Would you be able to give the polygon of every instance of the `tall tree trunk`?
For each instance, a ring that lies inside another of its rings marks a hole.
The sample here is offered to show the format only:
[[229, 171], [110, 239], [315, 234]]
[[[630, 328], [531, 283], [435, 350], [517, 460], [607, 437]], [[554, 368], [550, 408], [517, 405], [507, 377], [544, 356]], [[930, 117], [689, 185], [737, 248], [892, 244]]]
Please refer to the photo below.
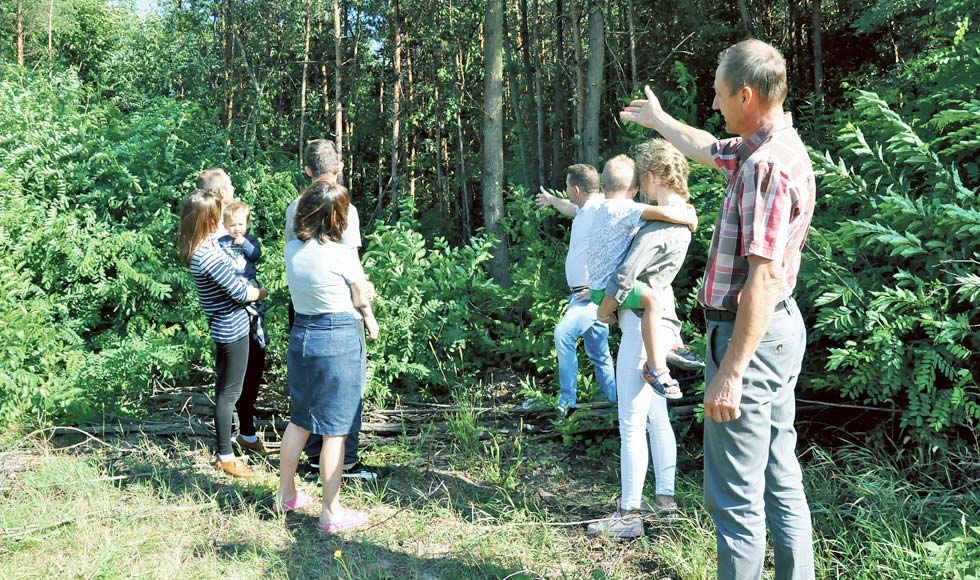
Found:
[[[517, 21], [519, 25], [518, 43], [523, 62], [525, 86], [529, 87], [521, 101], [526, 104], [525, 110], [530, 117], [531, 104], [536, 96], [532, 94], [534, 79], [534, 68], [532, 64], [531, 49], [533, 43], [531, 39], [529, 23], [529, 17], [527, 0], [515, 0], [515, 8]], [[528, 184], [533, 190], [537, 190], [537, 180], [540, 173], [540, 167], [543, 160], [533, 153], [540, 149], [540, 144], [531, 135], [529, 130], [527, 134], [531, 141], [529, 149], [530, 171], [532, 179]]]
[[[456, 42], [456, 50], [454, 54], [455, 72], [455, 97], [457, 105], [455, 109], [456, 124], [457, 156], [459, 169], [458, 178], [461, 185], [461, 223], [464, 239], [469, 239], [472, 234], [472, 201], [467, 182], [468, 174], [466, 167], [464, 136], [462, 119], [463, 97], [465, 90], [466, 79], [462, 61], [461, 51], [464, 43]], [[450, 0], [449, 19], [451, 38], [456, 39], [454, 27], [452, 0]]]
[[[320, 64], [317, 68], [320, 80], [319, 94], [320, 98], [320, 113], [319, 118], [321, 126], [326, 126], [330, 118], [330, 113], [329, 106], [330, 102], [329, 91], [329, 83], [327, 61], [322, 56], [318, 59]], [[325, 50], [322, 45], [324, 37], [325, 19], [323, 7], [323, 2], [316, 0], [316, 12], [317, 30], [316, 37], [318, 41], [318, 45], [315, 50], [316, 54], [322, 55]]]
[[436, 140], [435, 144], [436, 154], [436, 169], [438, 200], [438, 204], [441, 220], [444, 225], [449, 222], [449, 207], [445, 176], [443, 169], [444, 158], [443, 154], [444, 148], [444, 143], [443, 136], [444, 128], [442, 104], [440, 98], [437, 76], [433, 70], [432, 78], [434, 79], [433, 102], [436, 118], [435, 128], [436, 132]]
[[[383, 207], [384, 195], [383, 173], [384, 159], [383, 152], [385, 147], [384, 140], [384, 133], [379, 130], [378, 135], [379, 139], [377, 161], [377, 205], [371, 220], [372, 223], [380, 213], [381, 208]], [[378, 100], [379, 106], [379, 118], [384, 118], [385, 114], [384, 100], [385, 96], [385, 80], [383, 77], [379, 83], [379, 96]]]
[[534, 179], [531, 165], [528, 160], [529, 155], [527, 129], [523, 116], [523, 109], [520, 102], [519, 84], [517, 72], [516, 58], [516, 51], [510, 39], [509, 28], [506, 24], [506, 11], [503, 16], [504, 20], [503, 30], [505, 46], [504, 52], [508, 77], [509, 93], [517, 132], [523, 179], [525, 187], [532, 188]]
[[502, 20], [503, 0], [488, 0], [484, 20], [484, 71], [485, 69], [482, 155], [483, 159], [482, 188], [484, 223], [487, 232], [497, 237], [499, 241], [493, 252], [490, 268], [492, 276], [497, 283], [505, 286], [509, 285], [509, 258], [506, 236], [500, 223], [503, 212], [503, 152], [502, 109], [503, 71]]
[[393, 24], [393, 67], [392, 126], [391, 161], [391, 172], [389, 181], [392, 217], [392, 222], [397, 221], [398, 217], [399, 192], [398, 175], [399, 165], [401, 97], [401, 74], [402, 40], [399, 4], [397, 0], [393, 0], [394, 15]]
[[16, 7], [16, 56], [18, 65], [22, 67], [25, 65], [24, 52], [24, 39], [23, 16], [23, 11], [22, 0], [17, 0]]
[[746, 0], [737, 0], [737, 5], [741, 18], [743, 27], [746, 35], [752, 38], [758, 38], [757, 34], [748, 9]]
[[311, 29], [311, 19], [310, 0], [306, 0], [305, 5], [305, 24], [304, 55], [301, 85], [300, 122], [298, 149], [298, 155], [300, 167], [304, 167], [304, 161], [303, 156], [305, 141], [305, 125], [306, 105], [307, 83], [310, 47]]
[[53, 22], [54, 0], [49, 0], [47, 25], [48, 41], [48, 56], [49, 64], [53, 63]]
[[532, 191], [537, 192], [538, 188], [546, 183], [545, 170], [546, 163], [544, 136], [544, 113], [543, 102], [541, 50], [538, 0], [531, 0], [531, 39], [533, 44], [534, 88], [536, 115], [536, 125], [537, 165], [538, 173], [536, 186]]
[[599, 133], [601, 102], [604, 84], [604, 31], [603, 4], [602, 0], [589, 0], [589, 35], [588, 82], [585, 111], [585, 123], [583, 135], [584, 147], [583, 161], [596, 166], [599, 158]]
[[231, 135], [234, 121], [235, 91], [234, 62], [236, 45], [235, 41], [233, 0], [226, 0], [223, 19], [224, 25], [224, 72], [223, 77], [225, 117], [225, 128], [227, 135], [226, 144], [231, 144]]
[[335, 95], [335, 140], [339, 159], [343, 161], [343, 144], [344, 140], [343, 121], [343, 111], [341, 86], [343, 61], [342, 57], [341, 16], [339, 5], [339, 0], [333, 0], [334, 30], [335, 52], [335, 75], [334, 79]]
[[556, 16], [555, 20], [556, 30], [556, 48], [555, 65], [553, 81], [553, 103], [552, 108], [553, 112], [552, 129], [552, 166], [550, 180], [550, 185], [554, 187], [559, 186], [559, 177], [562, 173], [563, 168], [562, 151], [562, 136], [561, 131], [565, 114], [564, 81], [565, 48], [564, 39], [564, 16], [562, 8], [562, 0], [556, 0]]
[[633, 4], [631, 0], [625, 1], [625, 8], [627, 12], [628, 36], [630, 59], [630, 65], [631, 83], [630, 88], [633, 94], [637, 94], [640, 89], [638, 79], [638, 71], [636, 53], [636, 39], [634, 19]]
[[571, 26], [575, 64], [576, 81], [575, 88], [575, 121], [576, 151], [576, 162], [582, 161], [584, 156], [584, 144], [583, 140], [585, 113], [585, 83], [584, 60], [581, 33], [581, 16], [578, 3], [585, 0], [569, 0], [571, 20]]
[[813, 64], [815, 103], [815, 131], [818, 143], [822, 146], [823, 142], [822, 122], [823, 106], [823, 96], [822, 31], [822, 11], [821, 0], [811, 0], [812, 22]]
[[[410, 132], [406, 136], [409, 152], [408, 160], [409, 174], [409, 197], [415, 200], [416, 190], [416, 148], [417, 140], [415, 132]], [[413, 114], [416, 110], [412, 57], [412, 52], [410, 44], [410, 36], [406, 38], [405, 54], [406, 52], [406, 61], [408, 104], [409, 115]], [[406, 27], [411, 31], [411, 24], [406, 22]]]

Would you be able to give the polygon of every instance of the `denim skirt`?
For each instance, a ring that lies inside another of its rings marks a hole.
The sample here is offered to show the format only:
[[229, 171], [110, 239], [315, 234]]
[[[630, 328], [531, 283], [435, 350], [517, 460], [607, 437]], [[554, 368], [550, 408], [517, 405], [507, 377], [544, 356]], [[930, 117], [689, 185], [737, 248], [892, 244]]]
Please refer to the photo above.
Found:
[[350, 312], [310, 315], [296, 314], [290, 337], [287, 358], [287, 378], [291, 399], [290, 422], [318, 435], [335, 436], [348, 434], [357, 416], [362, 394], [365, 352], [363, 338], [363, 323]]

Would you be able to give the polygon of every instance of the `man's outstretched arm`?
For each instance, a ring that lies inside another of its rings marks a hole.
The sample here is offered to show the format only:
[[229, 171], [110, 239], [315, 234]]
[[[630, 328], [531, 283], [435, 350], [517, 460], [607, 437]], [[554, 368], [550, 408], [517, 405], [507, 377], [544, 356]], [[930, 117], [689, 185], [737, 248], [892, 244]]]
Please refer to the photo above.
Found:
[[620, 120], [633, 122], [658, 131], [663, 137], [689, 158], [710, 167], [716, 167], [711, 151], [711, 147], [717, 140], [711, 133], [685, 124], [672, 117], [664, 111], [659, 101], [648, 85], [643, 88], [647, 99], [633, 100], [620, 114]]

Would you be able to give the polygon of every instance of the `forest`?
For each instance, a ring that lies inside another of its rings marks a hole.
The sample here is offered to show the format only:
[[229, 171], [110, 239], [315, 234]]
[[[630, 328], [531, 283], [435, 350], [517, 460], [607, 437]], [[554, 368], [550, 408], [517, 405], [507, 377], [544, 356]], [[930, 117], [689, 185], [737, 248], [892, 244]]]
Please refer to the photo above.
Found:
[[[878, 578], [887, 567], [895, 578], [975, 578], [980, 572], [980, 471], [976, 434], [980, 411], [980, 15], [974, 0], [740, 0], [736, 2], [589, 0], [9, 0], [0, 4], [0, 339], [0, 444], [7, 454], [58, 443], [32, 434], [154, 421], [152, 402], [163, 393], [200, 390], [213, 381], [214, 347], [190, 277], [176, 254], [180, 203], [205, 167], [225, 167], [240, 199], [252, 206], [251, 228], [266, 249], [258, 271], [269, 290], [266, 402], [279, 415], [286, 413], [287, 288], [283, 258], [285, 209], [307, 182], [300, 153], [308, 139], [335, 139], [364, 238], [362, 261], [376, 287], [381, 337], [368, 348], [367, 407], [384, 410], [408, 403], [483, 408], [496, 376], [512, 376], [507, 401], [556, 400], [558, 387], [553, 329], [563, 313], [568, 222], [533, 205], [539, 188], [564, 192], [566, 167], [577, 162], [597, 165], [655, 135], [619, 120], [618, 112], [649, 84], [675, 118], [725, 138], [725, 123], [711, 105], [719, 51], [744, 38], [764, 39], [784, 52], [790, 81], [787, 102], [817, 173], [817, 205], [795, 293], [807, 326], [807, 349], [798, 397], [823, 406], [823, 424], [804, 463], [849, 512], [818, 529], [819, 578]], [[498, 556], [518, 548], [488, 531], [491, 548], [448, 544], [449, 564], [430, 553], [405, 562], [394, 544], [357, 543], [350, 561], [323, 556], [334, 577], [392, 577], [367, 562], [377, 557], [414, 571], [408, 577], [705, 577], [705, 563], [679, 563], [658, 551], [654, 570], [605, 552], [556, 573], [546, 563], [556, 557], [529, 547], [541, 559]], [[528, 442], [510, 435], [481, 440], [477, 416], [461, 413], [448, 421], [451, 432], [475, 437], [452, 466], [493, 472], [500, 497], [477, 486], [472, 497], [502, 504], [473, 518], [504, 518], [531, 462]], [[692, 162], [690, 188], [701, 222], [674, 288], [687, 342], [703, 352], [705, 323], [695, 300], [726, 181], [719, 172]], [[246, 561], [273, 577], [316, 577], [304, 562], [317, 545], [305, 539], [297, 552], [230, 552], [207, 548], [225, 572]], [[0, 554], [41, 554], [44, 546], [17, 538], [33, 507], [0, 508]], [[609, 447], [560, 426], [549, 444], [596, 461]], [[881, 464], [873, 474], [853, 473], [853, 489], [829, 479], [844, 455], [857, 465]], [[61, 459], [83, 479], [114, 475], [94, 459]], [[188, 568], [158, 577], [217, 576], [190, 546]], [[103, 577], [157, 576], [107, 556]], [[884, 506], [867, 520], [860, 501], [878, 476]], [[670, 532], [679, 550], [693, 541], [714, 549], [710, 530]], [[219, 510], [236, 510], [258, 491], [250, 488], [229, 499], [215, 491]], [[158, 470], [152, 449], [139, 448], [130, 471]], [[57, 576], [59, 562], [30, 572], [3, 569], [14, 577]], [[586, 400], [597, 388], [585, 363], [579, 389]], [[384, 488], [358, 492], [368, 504], [386, 495]], [[524, 542], [559, 542], [548, 528]], [[119, 487], [92, 483], [98, 494], [119, 493]], [[703, 380], [693, 378], [687, 391], [703, 393]], [[919, 490], [899, 499], [904, 484]], [[69, 550], [92, 549], [74, 539]]]

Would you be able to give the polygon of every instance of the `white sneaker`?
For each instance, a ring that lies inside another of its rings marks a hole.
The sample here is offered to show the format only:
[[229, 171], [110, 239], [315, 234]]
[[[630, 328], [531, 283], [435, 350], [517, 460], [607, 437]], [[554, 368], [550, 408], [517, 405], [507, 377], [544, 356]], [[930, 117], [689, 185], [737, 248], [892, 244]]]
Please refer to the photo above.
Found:
[[[678, 508], [676, 503], [672, 502], [668, 505], [661, 506], [654, 504], [652, 505], [646, 501], [641, 501], [640, 506], [635, 511], [643, 521], [652, 523], [658, 520], [670, 520], [678, 518]], [[617, 498], [617, 510], [621, 510], [621, 498]]]
[[637, 511], [632, 511], [622, 512], [618, 510], [598, 521], [588, 525], [587, 532], [590, 535], [604, 535], [608, 537], [623, 539], [630, 539], [639, 537], [644, 534], [644, 529], [643, 522]]

